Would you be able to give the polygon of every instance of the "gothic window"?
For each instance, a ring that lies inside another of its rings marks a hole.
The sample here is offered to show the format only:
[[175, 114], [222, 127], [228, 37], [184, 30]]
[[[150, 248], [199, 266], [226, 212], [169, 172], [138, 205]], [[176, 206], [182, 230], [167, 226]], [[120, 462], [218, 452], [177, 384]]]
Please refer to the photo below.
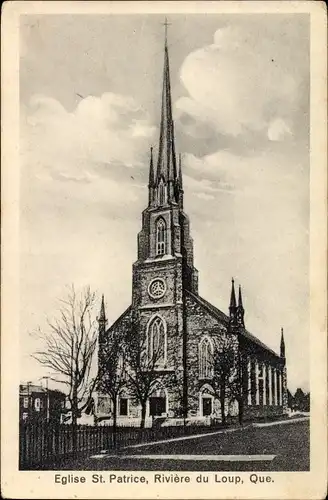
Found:
[[162, 179], [161, 178], [159, 185], [158, 197], [158, 201], [159, 205], [162, 205], [166, 203], [166, 188], [165, 184], [164, 184]]
[[199, 348], [199, 377], [202, 379], [208, 379], [213, 377], [213, 364], [212, 360], [213, 354], [213, 347], [212, 343], [209, 338], [205, 337], [200, 343]]
[[156, 254], [159, 255], [164, 255], [166, 250], [166, 226], [165, 221], [161, 218], [157, 221], [156, 228]]
[[148, 330], [148, 343], [147, 347], [148, 353], [148, 362], [149, 362], [155, 365], [161, 365], [165, 363], [166, 357], [166, 334], [165, 323], [161, 318], [157, 316], [150, 323]]

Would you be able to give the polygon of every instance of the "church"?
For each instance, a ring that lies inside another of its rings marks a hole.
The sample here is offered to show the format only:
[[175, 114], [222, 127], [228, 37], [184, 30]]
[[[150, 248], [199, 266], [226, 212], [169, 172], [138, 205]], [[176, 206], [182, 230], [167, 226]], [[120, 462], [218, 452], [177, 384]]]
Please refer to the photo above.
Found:
[[[236, 416], [242, 410], [243, 419], [249, 420], [261, 417], [269, 418], [281, 415], [287, 411], [287, 381], [284, 337], [282, 328], [279, 355], [269, 348], [246, 329], [241, 287], [236, 291], [232, 280], [230, 302], [227, 297], [228, 313], [224, 313], [198, 294], [198, 272], [194, 264], [194, 252], [189, 219], [184, 210], [184, 195], [181, 156], [176, 153], [170, 82], [169, 58], [167, 40], [165, 39], [160, 131], [157, 158], [150, 152], [148, 192], [148, 205], [142, 213], [142, 226], [138, 236], [138, 254], [132, 270], [132, 301], [127, 310], [107, 329], [104, 299], [99, 318], [99, 344], [98, 363], [100, 367], [106, 355], [106, 346], [112, 337], [126, 339], [126, 332], [134, 318], [138, 317], [134, 333], [135, 337], [146, 338], [148, 356], [161, 346], [160, 354], [153, 369], [158, 373], [157, 379], [153, 381], [145, 412], [146, 425], [152, 425], [155, 419], [175, 423], [183, 417], [190, 423], [205, 423], [222, 419], [222, 404], [226, 416]], [[129, 392], [128, 388], [122, 388], [117, 397], [117, 425], [137, 425], [141, 417], [141, 407]], [[96, 416], [110, 421], [113, 415], [113, 406], [109, 397], [100, 391], [97, 395]], [[226, 375], [225, 399], [221, 399], [223, 374], [222, 367], [230, 358], [230, 374]], [[232, 370], [238, 383], [238, 392], [232, 390]], [[226, 356], [225, 348], [232, 352], [232, 356]], [[216, 358], [218, 363], [211, 362]], [[173, 377], [176, 384], [171, 383]]]

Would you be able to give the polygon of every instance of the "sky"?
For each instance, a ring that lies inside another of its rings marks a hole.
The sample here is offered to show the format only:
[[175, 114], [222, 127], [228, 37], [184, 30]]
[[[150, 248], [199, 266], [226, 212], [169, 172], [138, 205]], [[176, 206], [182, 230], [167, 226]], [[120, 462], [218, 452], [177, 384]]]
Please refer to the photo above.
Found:
[[[168, 15], [168, 32], [173, 110], [176, 133], [176, 148], [182, 155], [186, 213], [190, 216], [200, 294], [224, 312], [228, 311], [231, 278], [242, 285], [247, 329], [279, 353], [280, 329], [284, 326], [289, 389], [309, 389], [309, 98], [309, 20], [307, 15], [261, 14], [179, 15]], [[55, 316], [66, 286], [74, 283], [77, 288], [88, 285], [100, 295], [104, 292], [109, 325], [126, 309], [131, 299], [132, 266], [137, 254], [137, 234], [141, 227], [141, 213], [147, 203], [149, 148], [157, 150], [163, 65], [164, 16], [152, 15], [25, 15], [20, 18], [20, 350], [21, 381], [37, 381], [45, 373], [30, 355], [38, 346], [33, 331]]]

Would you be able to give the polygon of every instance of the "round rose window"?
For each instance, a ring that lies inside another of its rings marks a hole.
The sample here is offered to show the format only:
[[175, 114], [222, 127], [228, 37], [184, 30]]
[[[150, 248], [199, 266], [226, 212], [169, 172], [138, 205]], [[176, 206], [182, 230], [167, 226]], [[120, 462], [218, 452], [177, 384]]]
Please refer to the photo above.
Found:
[[152, 298], [156, 299], [160, 298], [164, 296], [166, 290], [166, 286], [164, 280], [157, 278], [150, 283], [148, 290], [149, 294]]

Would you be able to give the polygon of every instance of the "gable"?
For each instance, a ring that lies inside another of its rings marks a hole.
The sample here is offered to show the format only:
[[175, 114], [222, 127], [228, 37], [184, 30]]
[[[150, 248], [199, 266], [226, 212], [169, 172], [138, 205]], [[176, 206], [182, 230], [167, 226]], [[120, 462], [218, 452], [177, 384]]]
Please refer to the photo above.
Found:
[[227, 331], [228, 323], [228, 318], [222, 313], [216, 312], [216, 308], [212, 307], [208, 302], [192, 293], [193, 292], [186, 291], [186, 319], [189, 336], [188, 342], [192, 342], [192, 339], [196, 339], [205, 335], [205, 334], [217, 336], [221, 332], [223, 333]]
[[124, 332], [128, 331], [130, 325], [131, 319], [131, 311], [132, 309], [131, 304], [119, 317], [106, 331], [104, 336], [104, 340], [108, 339], [109, 338], [114, 335], [123, 335]]
[[[203, 310], [208, 312], [209, 316], [216, 318], [218, 323], [225, 326], [227, 328], [229, 324], [229, 317], [224, 313], [207, 301], [201, 297], [194, 294], [188, 291], [187, 294], [192, 299], [192, 303], [197, 303]], [[268, 353], [276, 358], [280, 358], [280, 356], [247, 330], [245, 328], [241, 330], [242, 345], [247, 348], [248, 347], [250, 351], [259, 349]]]

